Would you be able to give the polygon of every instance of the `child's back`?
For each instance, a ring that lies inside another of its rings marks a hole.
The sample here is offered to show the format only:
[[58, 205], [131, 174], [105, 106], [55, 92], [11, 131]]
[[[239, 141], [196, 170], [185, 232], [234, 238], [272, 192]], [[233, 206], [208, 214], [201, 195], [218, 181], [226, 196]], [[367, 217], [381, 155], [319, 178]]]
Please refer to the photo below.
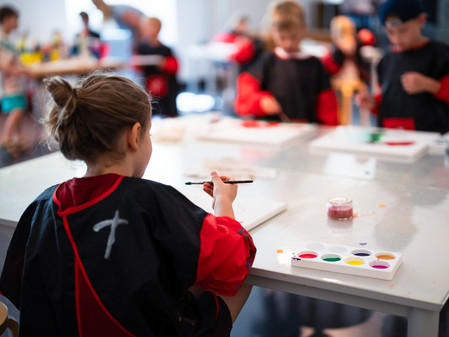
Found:
[[[172, 187], [141, 179], [151, 154], [150, 126], [151, 109], [148, 95], [131, 81], [118, 76], [93, 74], [75, 88], [60, 78], [48, 80], [47, 85], [55, 103], [47, 120], [47, 126], [58, 141], [62, 152], [67, 158], [84, 160], [88, 167], [85, 177], [72, 179], [44, 191], [27, 209], [21, 218], [11, 241], [0, 282], [0, 291], [21, 310], [20, 333], [27, 336], [133, 336], [208, 336], [219, 330], [229, 333], [234, 320], [249, 294], [250, 288], [242, 285], [255, 256], [255, 250], [250, 235], [233, 218], [232, 203], [236, 194], [235, 186], [225, 185], [215, 172], [212, 176], [213, 186], [206, 184], [204, 190], [214, 196], [216, 217], [197, 207]], [[194, 296], [198, 289], [207, 290]]]

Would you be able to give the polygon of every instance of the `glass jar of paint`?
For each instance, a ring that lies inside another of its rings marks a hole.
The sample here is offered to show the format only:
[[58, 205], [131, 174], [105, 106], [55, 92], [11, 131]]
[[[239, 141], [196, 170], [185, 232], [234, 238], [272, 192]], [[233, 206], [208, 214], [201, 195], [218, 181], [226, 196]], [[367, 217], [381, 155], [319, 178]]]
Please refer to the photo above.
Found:
[[327, 214], [330, 219], [339, 220], [347, 220], [352, 219], [353, 215], [353, 205], [352, 200], [346, 197], [333, 197], [328, 199], [327, 206]]

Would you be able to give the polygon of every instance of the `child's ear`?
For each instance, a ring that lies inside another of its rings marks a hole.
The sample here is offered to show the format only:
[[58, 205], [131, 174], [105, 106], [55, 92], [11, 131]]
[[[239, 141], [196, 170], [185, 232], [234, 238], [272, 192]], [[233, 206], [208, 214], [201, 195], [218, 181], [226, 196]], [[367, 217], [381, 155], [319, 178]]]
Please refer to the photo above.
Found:
[[132, 128], [128, 130], [128, 140], [127, 138], [129, 148], [134, 152], [138, 151], [138, 147], [140, 140], [140, 136], [142, 127], [140, 123], [136, 122], [132, 127]]
[[427, 20], [427, 14], [425, 13], [421, 13], [418, 17], [418, 19], [417, 17], [419, 23], [422, 29], [425, 25]]

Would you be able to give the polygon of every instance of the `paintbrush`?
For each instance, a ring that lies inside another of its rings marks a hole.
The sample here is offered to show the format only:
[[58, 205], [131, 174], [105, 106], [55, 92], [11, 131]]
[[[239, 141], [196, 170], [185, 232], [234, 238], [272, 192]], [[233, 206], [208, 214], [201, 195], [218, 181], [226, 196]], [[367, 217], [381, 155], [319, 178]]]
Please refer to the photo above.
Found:
[[[253, 183], [253, 180], [230, 180], [228, 181], [222, 181], [226, 184], [236, 184], [249, 183]], [[185, 182], [186, 185], [201, 185], [207, 183], [213, 185], [213, 182], [211, 181], [203, 181], [199, 182]]]

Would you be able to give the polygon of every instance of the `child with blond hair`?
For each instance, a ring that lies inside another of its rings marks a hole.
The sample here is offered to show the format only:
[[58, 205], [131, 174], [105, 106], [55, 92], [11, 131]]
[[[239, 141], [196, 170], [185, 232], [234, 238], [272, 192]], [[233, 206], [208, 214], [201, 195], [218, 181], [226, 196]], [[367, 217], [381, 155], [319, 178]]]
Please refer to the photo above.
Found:
[[336, 96], [330, 85], [329, 76], [319, 59], [303, 52], [300, 48], [300, 43], [306, 36], [305, 14], [302, 7], [296, 1], [283, 1], [274, 3], [271, 7], [271, 35], [276, 47], [273, 52], [268, 52], [263, 55], [259, 63], [248, 71], [241, 74], [237, 81], [237, 96], [235, 104], [236, 113], [242, 117], [247, 116], [287, 121], [309, 122], [330, 125], [338, 125]]

